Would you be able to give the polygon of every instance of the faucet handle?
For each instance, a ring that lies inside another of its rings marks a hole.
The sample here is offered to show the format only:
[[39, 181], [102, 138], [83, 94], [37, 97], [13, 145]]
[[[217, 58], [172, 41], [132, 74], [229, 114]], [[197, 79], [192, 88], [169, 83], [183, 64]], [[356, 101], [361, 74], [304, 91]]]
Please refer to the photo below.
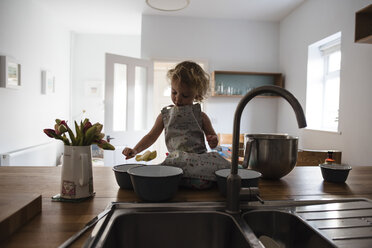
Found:
[[263, 205], [264, 203], [264, 201], [260, 198], [259, 194], [259, 190], [258, 187], [247, 187], [245, 188], [241, 188], [240, 191], [239, 198], [240, 200], [253, 201], [260, 201]]

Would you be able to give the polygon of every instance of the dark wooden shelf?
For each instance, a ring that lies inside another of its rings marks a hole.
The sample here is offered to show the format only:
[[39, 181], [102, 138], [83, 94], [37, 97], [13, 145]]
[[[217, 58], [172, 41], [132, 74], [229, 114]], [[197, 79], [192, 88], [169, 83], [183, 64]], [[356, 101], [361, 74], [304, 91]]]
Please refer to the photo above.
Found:
[[[249, 90], [260, 86], [267, 85], [275, 85], [284, 88], [284, 76], [280, 73], [253, 72], [229, 71], [215, 71], [212, 73], [211, 88], [213, 97], [241, 97], [245, 95]], [[275, 97], [277, 96], [271, 95], [261, 95], [264, 97]], [[218, 88], [223, 84], [223, 90]], [[225, 92], [228, 87], [230, 91]]]
[[372, 4], [370, 4], [370, 5], [356, 12], [355, 19], [355, 42], [358, 43], [367, 43], [372, 44]]

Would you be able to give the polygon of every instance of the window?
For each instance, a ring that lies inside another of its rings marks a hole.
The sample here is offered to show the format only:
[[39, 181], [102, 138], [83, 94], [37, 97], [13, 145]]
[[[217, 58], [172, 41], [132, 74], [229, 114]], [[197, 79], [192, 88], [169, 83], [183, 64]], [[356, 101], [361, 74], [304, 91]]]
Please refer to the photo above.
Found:
[[127, 119], [127, 89], [127, 65], [123, 64], [115, 63], [114, 66], [114, 75], [113, 108], [113, 131], [122, 131], [126, 130], [127, 126], [126, 127]]
[[309, 129], [338, 132], [339, 110], [340, 78], [341, 52], [341, 31], [333, 35], [315, 43], [309, 46], [308, 51], [307, 85], [306, 104], [306, 116]]
[[134, 130], [145, 130], [146, 128], [146, 113], [147, 112], [143, 110], [146, 110], [147, 97], [147, 92], [148, 88], [147, 83], [148, 82], [147, 77], [147, 68], [142, 66], [136, 66], [135, 69], [135, 85], [134, 96], [135, 94], [134, 103], [134, 109], [135, 107], [134, 116]]

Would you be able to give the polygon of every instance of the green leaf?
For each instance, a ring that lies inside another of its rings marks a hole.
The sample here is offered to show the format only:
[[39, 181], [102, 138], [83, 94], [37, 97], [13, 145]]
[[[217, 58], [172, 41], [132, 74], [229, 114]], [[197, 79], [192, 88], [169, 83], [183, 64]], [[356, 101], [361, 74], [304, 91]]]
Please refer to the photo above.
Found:
[[65, 145], [70, 145], [70, 141], [68, 139], [65, 134], [63, 134], [62, 139]]
[[68, 131], [71, 141], [71, 142], [74, 146], [76, 144], [76, 140], [74, 135], [71, 129], [68, 127]]
[[76, 121], [75, 121], [76, 137], [76, 139], [74, 145], [77, 145], [75, 146], [82, 144], [83, 140], [83, 135]]
[[84, 125], [82, 121], [80, 121], [80, 128], [78, 128], [79, 131], [81, 135], [81, 139], [79, 140], [79, 144], [77, 145], [82, 146], [84, 145], [85, 136], [84, 133], [83, 129], [84, 131]]
[[87, 145], [91, 145], [95, 138], [97, 129], [97, 126], [93, 126], [91, 127], [86, 131], [85, 135], [84, 144]]

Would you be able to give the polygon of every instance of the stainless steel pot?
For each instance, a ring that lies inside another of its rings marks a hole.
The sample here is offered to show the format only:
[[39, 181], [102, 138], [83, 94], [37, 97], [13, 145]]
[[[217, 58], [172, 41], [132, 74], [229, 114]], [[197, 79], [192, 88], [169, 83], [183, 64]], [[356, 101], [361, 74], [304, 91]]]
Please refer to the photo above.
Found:
[[298, 138], [290, 136], [287, 134], [248, 134], [244, 136], [246, 141], [245, 155], [243, 165], [244, 168], [249, 168], [262, 173], [262, 178], [273, 179], [278, 179], [286, 175], [291, 172], [295, 165], [297, 160]]

